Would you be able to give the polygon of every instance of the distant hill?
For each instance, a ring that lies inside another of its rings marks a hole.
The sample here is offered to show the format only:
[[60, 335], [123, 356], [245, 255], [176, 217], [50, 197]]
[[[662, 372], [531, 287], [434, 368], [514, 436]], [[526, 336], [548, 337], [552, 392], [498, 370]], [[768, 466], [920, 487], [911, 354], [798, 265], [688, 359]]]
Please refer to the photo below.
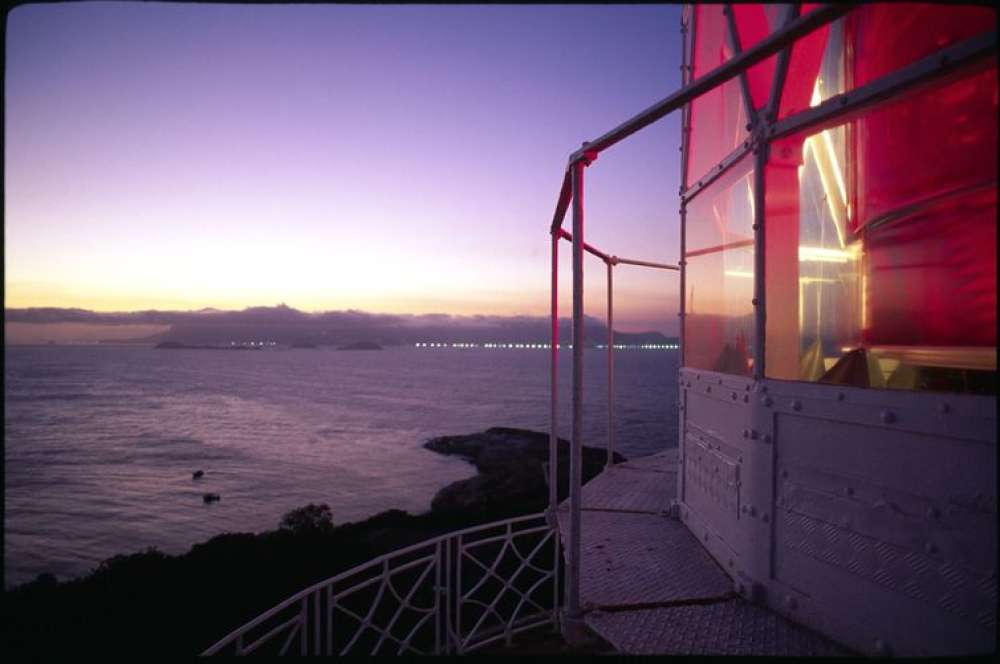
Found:
[[[444, 314], [406, 315], [368, 313], [354, 310], [308, 313], [283, 305], [272, 307], [251, 307], [238, 312], [207, 309], [192, 311], [93, 312], [81, 309], [35, 308], [5, 310], [5, 323], [59, 324], [68, 322], [112, 326], [149, 324], [170, 325], [165, 332], [127, 341], [153, 344], [168, 342], [196, 346], [227, 345], [233, 342], [257, 340], [298, 347], [323, 346], [341, 346], [358, 342], [386, 346], [423, 342], [454, 343], [543, 343], [549, 341], [550, 323], [547, 317], [517, 316], [452, 316]], [[632, 333], [615, 331], [615, 342], [623, 344], [671, 344], [677, 340], [655, 331]], [[588, 346], [606, 343], [606, 326], [598, 319], [585, 316], [584, 337]], [[559, 331], [561, 343], [569, 343], [571, 336], [571, 320], [560, 319]]]

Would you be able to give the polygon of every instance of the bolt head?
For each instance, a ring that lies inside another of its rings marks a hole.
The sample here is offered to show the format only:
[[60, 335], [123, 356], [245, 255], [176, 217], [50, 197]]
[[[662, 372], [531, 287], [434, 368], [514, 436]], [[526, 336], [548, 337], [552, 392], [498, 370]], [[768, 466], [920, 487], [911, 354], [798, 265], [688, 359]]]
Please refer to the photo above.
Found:
[[798, 400], [794, 400], [791, 402], [791, 406], [794, 411], [800, 411], [802, 408], [802, 403]]
[[882, 422], [886, 424], [891, 424], [895, 422], [896, 418], [895, 414], [891, 411], [886, 409], [881, 411], [880, 417]]

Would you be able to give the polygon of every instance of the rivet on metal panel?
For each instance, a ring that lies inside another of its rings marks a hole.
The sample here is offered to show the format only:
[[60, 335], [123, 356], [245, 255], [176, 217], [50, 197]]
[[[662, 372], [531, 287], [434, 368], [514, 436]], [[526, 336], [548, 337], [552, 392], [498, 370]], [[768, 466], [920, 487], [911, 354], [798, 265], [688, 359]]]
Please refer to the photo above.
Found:
[[891, 411], [886, 409], [881, 411], [880, 417], [882, 422], [886, 424], [891, 424], [895, 422], [896, 418], [895, 414]]
[[842, 392], [838, 392], [835, 398], [839, 401], [844, 401], [846, 395]]
[[762, 405], [766, 407], [770, 407], [772, 404], [772, 399], [768, 396], [764, 396], [761, 400]]
[[791, 403], [791, 408], [795, 411], [800, 411], [802, 407], [802, 403], [798, 400], [793, 400]]
[[943, 414], [947, 414], [950, 410], [950, 407], [948, 403], [944, 402], [943, 402], [939, 404], [938, 408], [939, 412]]

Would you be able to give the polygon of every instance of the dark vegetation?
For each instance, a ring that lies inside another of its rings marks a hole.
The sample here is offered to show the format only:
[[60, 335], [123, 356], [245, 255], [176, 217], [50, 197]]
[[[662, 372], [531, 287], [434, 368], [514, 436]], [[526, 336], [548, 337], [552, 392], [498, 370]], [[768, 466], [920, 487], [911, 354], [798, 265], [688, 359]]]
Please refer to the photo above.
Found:
[[[46, 574], [4, 593], [4, 650], [24, 658], [87, 653], [181, 655], [198, 654], [231, 631], [303, 588], [387, 552], [461, 528], [545, 509], [548, 500], [542, 463], [547, 460], [548, 435], [515, 429], [494, 428], [477, 435], [441, 437], [428, 442], [426, 447], [441, 453], [460, 455], [472, 461], [481, 474], [441, 489], [428, 513], [414, 515], [392, 509], [365, 520], [336, 526], [329, 506], [311, 504], [287, 513], [277, 529], [260, 533], [226, 533], [196, 545], [183, 555], [171, 556], [153, 549], [111, 558], [84, 578], [61, 582]], [[604, 451], [584, 448], [584, 481], [599, 473], [605, 461]], [[568, 465], [568, 442], [560, 440], [559, 460], [560, 498], [565, 497]]]

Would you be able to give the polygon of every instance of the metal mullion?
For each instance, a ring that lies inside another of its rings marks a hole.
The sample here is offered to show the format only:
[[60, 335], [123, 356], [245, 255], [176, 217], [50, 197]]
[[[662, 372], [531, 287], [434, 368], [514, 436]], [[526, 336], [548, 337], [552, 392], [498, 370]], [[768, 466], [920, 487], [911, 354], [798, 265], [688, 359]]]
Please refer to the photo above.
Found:
[[[687, 87], [693, 75], [693, 67], [695, 51], [696, 23], [697, 12], [694, 5], [689, 5], [691, 8], [690, 25], [687, 29], [687, 42], [684, 46], [682, 54], [682, 86]], [[683, 195], [688, 183], [688, 168], [691, 126], [691, 101], [683, 106], [682, 111], [681, 162], [681, 184], [679, 193]]]
[[[776, 120], [787, 74], [791, 54], [794, 44], [791, 44], [779, 52], [771, 88], [769, 95], [769, 100], [765, 110], [764, 117], [765, 122]], [[783, 22], [782, 27], [786, 26], [798, 17], [801, 10], [799, 3], [788, 7], [788, 12]]]
[[[748, 123], [747, 128], [748, 132], [756, 122], [757, 118], [756, 110], [750, 92], [747, 76], [748, 68], [740, 71], [738, 76], [745, 109], [746, 109]], [[738, 57], [742, 52], [741, 44], [735, 19], [735, 14], [730, 3], [725, 3], [723, 10], [728, 26], [727, 34], [730, 45], [734, 53], [734, 57]]]
[[745, 141], [700, 179], [691, 187], [682, 194], [682, 200], [686, 206], [700, 192], [708, 187], [725, 174], [735, 165], [739, 163], [744, 157], [752, 151], [751, 141], [749, 139]]
[[995, 54], [997, 47], [997, 32], [993, 31], [976, 36], [927, 56], [910, 65], [882, 77], [860, 88], [831, 97], [820, 104], [775, 123], [768, 131], [768, 140], [772, 141], [795, 133], [810, 130], [814, 133], [829, 125], [840, 124], [867, 107], [891, 98], [895, 98], [920, 86]]
[[753, 221], [754, 239], [754, 296], [752, 302], [755, 314], [755, 337], [753, 345], [753, 357], [754, 363], [753, 376], [756, 381], [764, 379], [765, 361], [766, 306], [766, 287], [765, 238], [766, 208], [765, 190], [766, 186], [765, 169], [767, 163], [769, 144], [764, 140], [755, 148], [754, 169], [754, 217]]

